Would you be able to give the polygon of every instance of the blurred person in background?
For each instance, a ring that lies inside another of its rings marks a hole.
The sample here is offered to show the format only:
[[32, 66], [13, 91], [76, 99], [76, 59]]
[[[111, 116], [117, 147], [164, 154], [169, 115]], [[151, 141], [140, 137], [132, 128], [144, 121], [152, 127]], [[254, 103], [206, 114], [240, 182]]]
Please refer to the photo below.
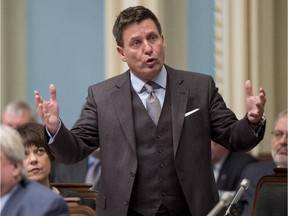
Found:
[[[50, 177], [52, 174], [52, 163], [54, 159], [53, 155], [45, 144], [46, 142], [44, 135], [44, 125], [37, 123], [27, 123], [16, 127], [16, 129], [22, 138], [25, 152], [24, 167], [26, 168], [27, 178], [36, 181], [46, 187], [50, 189], [57, 194], [59, 194], [65, 197], [79, 197], [80, 199], [79, 204], [86, 205], [84, 198], [79, 193], [75, 191], [59, 189], [55, 187], [50, 185]], [[91, 207], [95, 210], [95, 205]]]
[[242, 181], [241, 176], [242, 172], [247, 165], [258, 161], [254, 157], [246, 153], [242, 152], [232, 152], [220, 145], [213, 141], [211, 141], [211, 146], [213, 170], [215, 179], [220, 196], [225, 192], [231, 192], [232, 196], [238, 188], [239, 183]]
[[69, 216], [69, 213], [67, 205], [63, 198], [37, 182], [30, 180], [26, 177], [26, 171], [23, 162], [25, 158], [24, 147], [19, 133], [14, 129], [5, 125], [0, 125], [0, 136], [1, 184], [0, 213], [0, 215], [7, 216], [29, 216], [33, 215], [42, 216], [54, 215], [61, 216]]
[[7, 125], [8, 125], [13, 128], [14, 128], [25, 123], [32, 122], [36, 122], [36, 117], [34, 111], [26, 102], [22, 101], [14, 100], [16, 101], [12, 101], [6, 105], [3, 109], [1, 116], [1, 123]]
[[264, 161], [255, 163], [248, 165], [244, 171], [243, 170], [242, 178], [246, 178], [250, 180], [250, 184], [249, 189], [245, 190], [240, 200], [242, 215], [244, 216], [248, 216], [252, 215], [253, 205], [254, 201], [254, 197], [257, 184], [261, 177], [268, 175], [273, 174], [273, 169], [277, 167], [282, 168], [287, 168], [287, 149], [288, 125], [287, 127], [288, 121], [288, 117], [287, 110], [283, 110], [285, 111], [280, 112], [274, 122], [272, 133], [271, 148], [272, 161]]

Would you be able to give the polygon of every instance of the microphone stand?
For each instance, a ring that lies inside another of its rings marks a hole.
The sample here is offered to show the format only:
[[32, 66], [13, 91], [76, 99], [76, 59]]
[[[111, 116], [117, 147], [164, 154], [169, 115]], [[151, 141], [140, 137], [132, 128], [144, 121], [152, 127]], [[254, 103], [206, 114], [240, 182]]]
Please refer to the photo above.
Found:
[[226, 212], [225, 216], [237, 216], [238, 215], [238, 211], [237, 204], [236, 203], [232, 203], [234, 204], [230, 205], [228, 213]]
[[250, 181], [247, 179], [243, 179], [240, 185], [240, 187], [233, 199], [226, 212], [224, 216], [235, 216], [239, 215], [237, 214], [238, 212], [237, 203], [239, 200], [241, 196], [245, 189], [246, 191], [247, 189], [250, 185]]

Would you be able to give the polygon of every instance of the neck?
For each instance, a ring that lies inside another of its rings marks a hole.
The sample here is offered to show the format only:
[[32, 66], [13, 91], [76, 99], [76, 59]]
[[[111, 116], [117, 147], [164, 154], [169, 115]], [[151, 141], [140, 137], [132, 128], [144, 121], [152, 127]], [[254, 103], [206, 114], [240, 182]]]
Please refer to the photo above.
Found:
[[38, 182], [46, 187], [50, 188], [50, 182], [48, 178], [47, 179], [43, 179]]

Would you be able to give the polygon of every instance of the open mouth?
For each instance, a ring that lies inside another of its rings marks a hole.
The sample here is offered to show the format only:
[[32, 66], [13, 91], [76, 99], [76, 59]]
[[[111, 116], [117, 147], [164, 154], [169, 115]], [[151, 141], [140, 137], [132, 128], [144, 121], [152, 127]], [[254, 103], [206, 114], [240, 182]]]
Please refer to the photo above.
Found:
[[150, 58], [145, 62], [149, 65], [152, 65], [156, 63], [156, 59], [154, 58]]

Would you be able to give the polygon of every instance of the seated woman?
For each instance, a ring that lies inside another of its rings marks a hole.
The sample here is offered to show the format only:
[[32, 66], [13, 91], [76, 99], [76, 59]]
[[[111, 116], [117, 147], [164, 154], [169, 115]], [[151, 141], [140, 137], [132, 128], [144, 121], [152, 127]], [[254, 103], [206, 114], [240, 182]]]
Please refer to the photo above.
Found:
[[47, 147], [45, 143], [44, 126], [38, 123], [29, 123], [19, 126], [16, 128], [23, 140], [25, 152], [24, 167], [25, 165], [28, 179], [34, 180], [43, 185], [50, 188], [56, 193], [61, 195], [64, 197], [80, 197], [80, 203], [78, 204], [87, 205], [85, 199], [76, 191], [65, 190], [61, 190], [55, 187], [51, 187], [50, 183], [50, 179], [52, 163], [54, 159], [54, 157]]

